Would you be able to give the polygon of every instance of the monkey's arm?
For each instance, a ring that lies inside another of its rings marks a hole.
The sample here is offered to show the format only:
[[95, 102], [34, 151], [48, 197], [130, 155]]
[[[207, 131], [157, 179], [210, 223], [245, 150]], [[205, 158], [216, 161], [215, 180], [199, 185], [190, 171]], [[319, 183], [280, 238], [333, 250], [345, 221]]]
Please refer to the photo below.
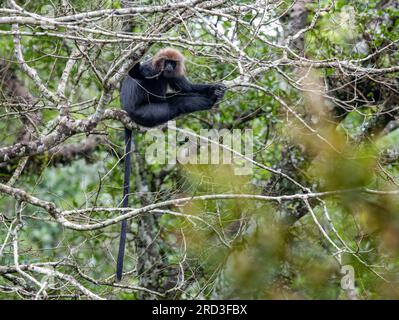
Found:
[[151, 61], [147, 61], [147, 62], [135, 64], [131, 70], [130, 68], [129, 74], [132, 78], [141, 80], [155, 77], [158, 73], [157, 72], [152, 66]]
[[193, 84], [188, 81], [187, 78], [183, 77], [177, 77], [169, 80], [169, 83], [173, 90], [176, 90], [177, 92], [186, 93], [195, 93], [209, 95], [209, 96], [213, 95], [216, 90], [225, 91], [226, 89], [225, 85], [219, 84]]

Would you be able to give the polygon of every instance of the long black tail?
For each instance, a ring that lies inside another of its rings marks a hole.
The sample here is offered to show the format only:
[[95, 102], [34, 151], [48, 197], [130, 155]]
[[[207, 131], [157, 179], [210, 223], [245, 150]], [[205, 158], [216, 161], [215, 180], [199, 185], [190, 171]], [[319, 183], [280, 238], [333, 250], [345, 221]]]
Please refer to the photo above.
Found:
[[[132, 130], [125, 128], [125, 162], [124, 175], [123, 196], [123, 200], [122, 207], [124, 208], [128, 207], [129, 203], [128, 201], [129, 197], [130, 189], [130, 183], [131, 161], [131, 150]], [[117, 260], [116, 273], [116, 278], [119, 282], [122, 278], [125, 247], [127, 226], [127, 220], [123, 220], [121, 224], [120, 238], [118, 256]]]

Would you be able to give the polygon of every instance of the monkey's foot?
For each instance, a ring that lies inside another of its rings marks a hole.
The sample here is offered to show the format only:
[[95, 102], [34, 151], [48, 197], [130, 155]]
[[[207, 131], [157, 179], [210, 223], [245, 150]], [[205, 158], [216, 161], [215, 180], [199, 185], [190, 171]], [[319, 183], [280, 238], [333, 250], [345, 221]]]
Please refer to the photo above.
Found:
[[227, 87], [225, 85], [221, 84], [217, 84], [216, 86], [215, 84], [215, 88], [213, 92], [214, 97], [215, 101], [215, 104], [221, 103], [219, 102], [223, 99], [226, 89], [227, 91]]

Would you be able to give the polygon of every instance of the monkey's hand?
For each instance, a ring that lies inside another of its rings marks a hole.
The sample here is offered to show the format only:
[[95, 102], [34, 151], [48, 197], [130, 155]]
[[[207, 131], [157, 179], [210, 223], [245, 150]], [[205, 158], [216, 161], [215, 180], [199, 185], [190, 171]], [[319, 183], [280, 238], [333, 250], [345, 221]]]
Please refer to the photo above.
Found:
[[157, 77], [162, 74], [162, 71], [159, 72], [154, 69], [151, 64], [144, 64], [140, 67], [140, 71], [142, 75], [145, 79], [152, 79]]
[[147, 79], [151, 79], [156, 77], [160, 74], [152, 67], [151, 63], [147, 61], [148, 62], [143, 63], [139, 63], [135, 64], [131, 70], [130, 69], [129, 74], [132, 78], [140, 80]]

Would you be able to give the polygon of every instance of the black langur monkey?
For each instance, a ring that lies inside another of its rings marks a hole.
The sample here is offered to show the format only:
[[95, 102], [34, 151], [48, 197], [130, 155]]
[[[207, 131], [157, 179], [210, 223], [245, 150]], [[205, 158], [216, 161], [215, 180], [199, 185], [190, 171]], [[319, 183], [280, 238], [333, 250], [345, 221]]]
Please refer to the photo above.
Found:
[[[226, 87], [221, 84], [192, 84], [185, 77], [184, 57], [178, 50], [168, 48], [160, 50], [150, 61], [136, 64], [129, 72], [122, 84], [120, 97], [122, 107], [134, 122], [147, 127], [153, 127], [164, 123], [181, 115], [202, 110], [209, 110], [223, 98]], [[130, 129], [125, 129], [125, 165], [122, 208], [128, 207], [128, 197], [130, 190], [131, 145], [132, 133]], [[116, 278], [119, 282], [122, 277], [127, 225], [127, 220], [122, 220], [116, 272]], [[167, 94], [167, 90], [172, 90], [174, 94]]]
[[[123, 81], [121, 91], [121, 104], [124, 110], [128, 113], [132, 120], [141, 125], [148, 127], [157, 126], [177, 117], [177, 116], [197, 111], [209, 109], [222, 98], [225, 90], [224, 86], [220, 84], [204, 85], [206, 84], [191, 84], [185, 77], [184, 57], [178, 50], [167, 48], [158, 52], [153, 59], [142, 64], [136, 64], [129, 72], [129, 76]], [[173, 95], [166, 95], [168, 88], [174, 91]]]

